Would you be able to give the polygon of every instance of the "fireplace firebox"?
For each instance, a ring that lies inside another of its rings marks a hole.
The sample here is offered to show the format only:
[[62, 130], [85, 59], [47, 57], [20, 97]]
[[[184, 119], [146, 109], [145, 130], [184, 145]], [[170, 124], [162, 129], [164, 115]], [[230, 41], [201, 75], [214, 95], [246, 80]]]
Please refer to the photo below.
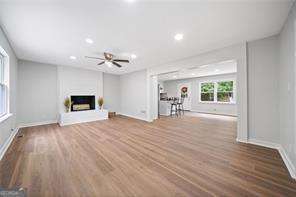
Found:
[[76, 96], [71, 96], [71, 100], [72, 104], [71, 107], [71, 111], [77, 111], [94, 110], [95, 108], [95, 96], [93, 95], [78, 95]]

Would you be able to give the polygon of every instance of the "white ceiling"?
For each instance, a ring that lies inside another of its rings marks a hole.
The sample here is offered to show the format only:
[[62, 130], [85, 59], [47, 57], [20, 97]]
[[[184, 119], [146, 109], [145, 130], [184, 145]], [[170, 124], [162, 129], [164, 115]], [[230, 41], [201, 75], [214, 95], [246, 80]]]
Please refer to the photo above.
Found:
[[237, 64], [235, 60], [230, 60], [228, 61], [221, 62], [205, 65], [197, 66], [187, 69], [179, 70], [179, 71], [162, 74], [158, 75], [158, 81], [164, 81], [175, 80], [191, 78], [201, 77], [217, 75], [233, 73], [237, 73]]
[[[293, 0], [236, 0], [207, 1], [195, 0], [164, 0], [160, 1], [136, 0], [132, 3], [127, 0], [71, 0], [0, 0], [0, 23], [17, 55], [21, 59], [31, 60], [39, 62], [61, 65], [78, 66], [85, 68], [96, 69], [117, 74], [125, 73], [162, 64], [198, 54], [203, 52], [238, 43], [252, 40], [276, 34], [280, 31], [287, 17], [290, 8]], [[105, 51], [111, 52], [121, 57], [128, 57], [132, 52], [139, 57], [130, 64], [124, 64], [124, 68], [109, 68], [105, 65], [97, 66], [98, 61], [84, 59], [85, 55], [91, 56], [99, 55]], [[177, 33], [184, 33], [184, 39], [180, 42], [175, 41], [173, 36]], [[85, 42], [85, 38], [93, 38], [94, 44], [90, 45]], [[70, 55], [78, 56], [75, 61], [69, 59]]]

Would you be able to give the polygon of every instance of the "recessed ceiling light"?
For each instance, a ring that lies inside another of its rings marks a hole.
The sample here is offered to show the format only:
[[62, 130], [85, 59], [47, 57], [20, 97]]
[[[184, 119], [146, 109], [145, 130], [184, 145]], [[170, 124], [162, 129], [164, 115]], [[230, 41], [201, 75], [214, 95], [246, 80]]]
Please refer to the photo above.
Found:
[[191, 73], [192, 76], [196, 75], [194, 74], [196, 73]]
[[131, 54], [131, 58], [134, 59], [138, 58], [137, 57], [135, 54]]
[[219, 69], [215, 69], [215, 72], [221, 71]]
[[74, 56], [70, 56], [70, 59], [75, 60], [78, 58]]
[[110, 69], [113, 65], [111, 64], [113, 63], [109, 61], [105, 61], [105, 63]]
[[179, 41], [183, 39], [184, 35], [183, 37], [183, 34], [177, 34], [174, 36], [175, 40]]
[[173, 78], [177, 78], [177, 76], [173, 76]]
[[85, 41], [89, 44], [93, 44], [93, 40], [89, 38], [86, 38]]

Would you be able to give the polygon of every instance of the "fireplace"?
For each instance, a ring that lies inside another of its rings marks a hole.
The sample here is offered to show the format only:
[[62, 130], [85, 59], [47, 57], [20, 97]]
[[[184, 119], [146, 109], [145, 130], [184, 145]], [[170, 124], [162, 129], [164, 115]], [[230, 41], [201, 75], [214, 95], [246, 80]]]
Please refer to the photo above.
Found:
[[95, 96], [93, 95], [80, 95], [78, 96], [71, 96], [71, 100], [72, 104], [71, 107], [71, 111], [77, 111], [94, 110], [95, 108]]

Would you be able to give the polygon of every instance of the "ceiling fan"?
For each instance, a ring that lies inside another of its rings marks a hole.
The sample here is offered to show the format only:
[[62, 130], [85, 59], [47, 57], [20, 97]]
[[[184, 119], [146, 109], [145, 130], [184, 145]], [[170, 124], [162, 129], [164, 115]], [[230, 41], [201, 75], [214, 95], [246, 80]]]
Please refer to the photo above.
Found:
[[97, 65], [101, 65], [105, 63], [110, 67], [112, 66], [112, 64], [120, 68], [123, 66], [116, 62], [130, 63], [129, 62], [129, 60], [119, 59], [114, 59], [115, 56], [114, 55], [110, 53], [104, 52], [104, 58], [95, 57], [85, 56], [85, 58], [94, 59], [104, 60]]

